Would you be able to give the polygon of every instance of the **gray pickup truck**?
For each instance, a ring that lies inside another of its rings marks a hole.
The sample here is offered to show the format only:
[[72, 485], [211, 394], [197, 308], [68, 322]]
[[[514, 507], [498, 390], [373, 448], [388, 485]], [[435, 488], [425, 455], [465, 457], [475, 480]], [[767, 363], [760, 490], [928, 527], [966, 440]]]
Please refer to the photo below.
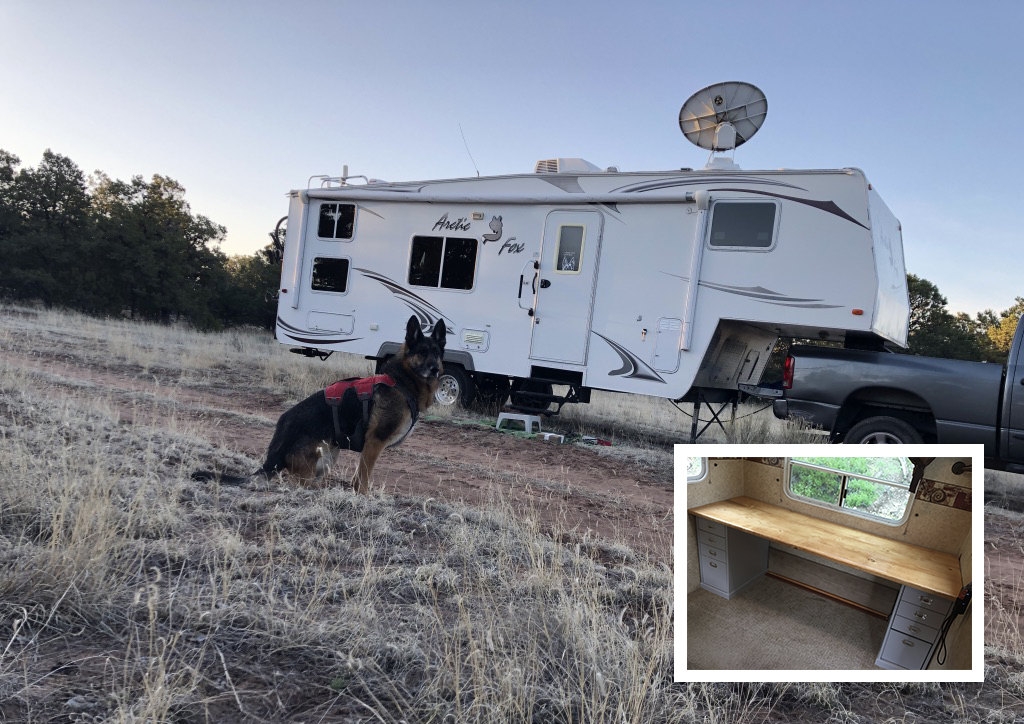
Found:
[[890, 352], [803, 346], [792, 347], [785, 364], [782, 396], [774, 400], [774, 415], [780, 418], [800, 417], [829, 432], [833, 441], [852, 443], [981, 443], [985, 446], [986, 467], [1024, 473], [1024, 318], [1019, 322], [1005, 366], [898, 354]]

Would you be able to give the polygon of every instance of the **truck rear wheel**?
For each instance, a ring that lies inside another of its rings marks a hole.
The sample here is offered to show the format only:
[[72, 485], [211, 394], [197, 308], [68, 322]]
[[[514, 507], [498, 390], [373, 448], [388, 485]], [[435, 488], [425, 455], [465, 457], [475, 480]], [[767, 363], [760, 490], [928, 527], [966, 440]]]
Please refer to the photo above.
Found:
[[850, 429], [843, 439], [846, 444], [922, 444], [923, 440], [922, 435], [908, 423], [898, 418], [885, 416], [877, 416], [863, 420]]

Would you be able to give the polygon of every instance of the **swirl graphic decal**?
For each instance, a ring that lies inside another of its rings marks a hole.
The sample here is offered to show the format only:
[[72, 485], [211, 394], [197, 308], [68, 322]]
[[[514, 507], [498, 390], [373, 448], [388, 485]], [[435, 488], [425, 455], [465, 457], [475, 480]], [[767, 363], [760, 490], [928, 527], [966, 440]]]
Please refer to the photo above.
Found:
[[620, 368], [607, 372], [611, 376], [620, 376], [659, 382], [664, 384], [665, 380], [653, 369], [621, 345], [592, 330], [591, 332], [606, 342], [619, 357], [622, 363]]

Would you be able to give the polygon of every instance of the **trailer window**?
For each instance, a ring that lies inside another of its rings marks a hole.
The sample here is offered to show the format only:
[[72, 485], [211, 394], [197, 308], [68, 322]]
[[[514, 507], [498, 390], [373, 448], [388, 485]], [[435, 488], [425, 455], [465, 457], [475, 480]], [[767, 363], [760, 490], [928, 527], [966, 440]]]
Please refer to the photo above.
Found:
[[355, 205], [340, 203], [321, 203], [319, 212], [318, 237], [330, 239], [351, 239], [353, 234], [355, 215]]
[[703, 481], [708, 476], [708, 471], [707, 458], [703, 457], [686, 457], [687, 471], [687, 483], [694, 483]]
[[770, 248], [773, 243], [776, 223], [777, 205], [772, 202], [715, 202], [712, 207], [712, 215], [711, 230], [709, 242], [712, 247], [745, 249], [750, 248]]
[[891, 525], [900, 525], [907, 519], [913, 497], [909, 490], [914, 466], [907, 457], [799, 457], [789, 459], [786, 489], [786, 494], [793, 499], [855, 515]]
[[340, 293], [346, 292], [349, 273], [349, 260], [341, 258], [315, 257], [313, 264], [311, 287], [313, 290]]
[[478, 243], [476, 239], [466, 238], [423, 236], [414, 236], [413, 240], [408, 281], [409, 285], [461, 290], [473, 289]]
[[579, 274], [581, 269], [585, 227], [581, 225], [561, 225], [559, 229], [558, 243], [556, 245], [554, 267], [556, 273], [573, 274]]

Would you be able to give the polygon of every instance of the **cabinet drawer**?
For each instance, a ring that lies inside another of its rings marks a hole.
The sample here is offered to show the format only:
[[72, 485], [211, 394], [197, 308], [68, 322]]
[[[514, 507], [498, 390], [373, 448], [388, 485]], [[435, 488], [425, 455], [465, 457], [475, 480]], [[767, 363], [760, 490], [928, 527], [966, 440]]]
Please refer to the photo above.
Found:
[[945, 614], [950, 610], [952, 602], [951, 600], [904, 585], [900, 602], [906, 602], [910, 603], [915, 607], [925, 610], [932, 610], [939, 614]]
[[903, 668], [910, 670], [920, 670], [924, 667], [931, 648], [931, 644], [916, 638], [894, 631], [890, 631], [883, 646], [879, 658]]
[[726, 525], [700, 517], [696, 518], [698, 529], [705, 531], [724, 537], [726, 534]]
[[728, 564], [724, 561], [718, 561], [704, 557], [700, 557], [700, 569], [702, 582], [711, 587], [727, 593], [729, 592], [728, 571]]
[[710, 546], [704, 543], [699, 543], [699, 553], [700, 557], [723, 562], [727, 562], [727, 555], [724, 550]]
[[945, 612], [933, 610], [916, 606], [913, 601], [901, 600], [896, 608], [895, 615], [928, 627], [939, 628], [945, 616]]
[[727, 538], [723, 535], [715, 534], [705, 531], [698, 531], [698, 541], [703, 544], [723, 550], [728, 550]]
[[904, 635], [909, 635], [933, 644], [936, 640], [940, 629], [931, 627], [896, 614], [892, 617], [891, 626], [892, 630]]

